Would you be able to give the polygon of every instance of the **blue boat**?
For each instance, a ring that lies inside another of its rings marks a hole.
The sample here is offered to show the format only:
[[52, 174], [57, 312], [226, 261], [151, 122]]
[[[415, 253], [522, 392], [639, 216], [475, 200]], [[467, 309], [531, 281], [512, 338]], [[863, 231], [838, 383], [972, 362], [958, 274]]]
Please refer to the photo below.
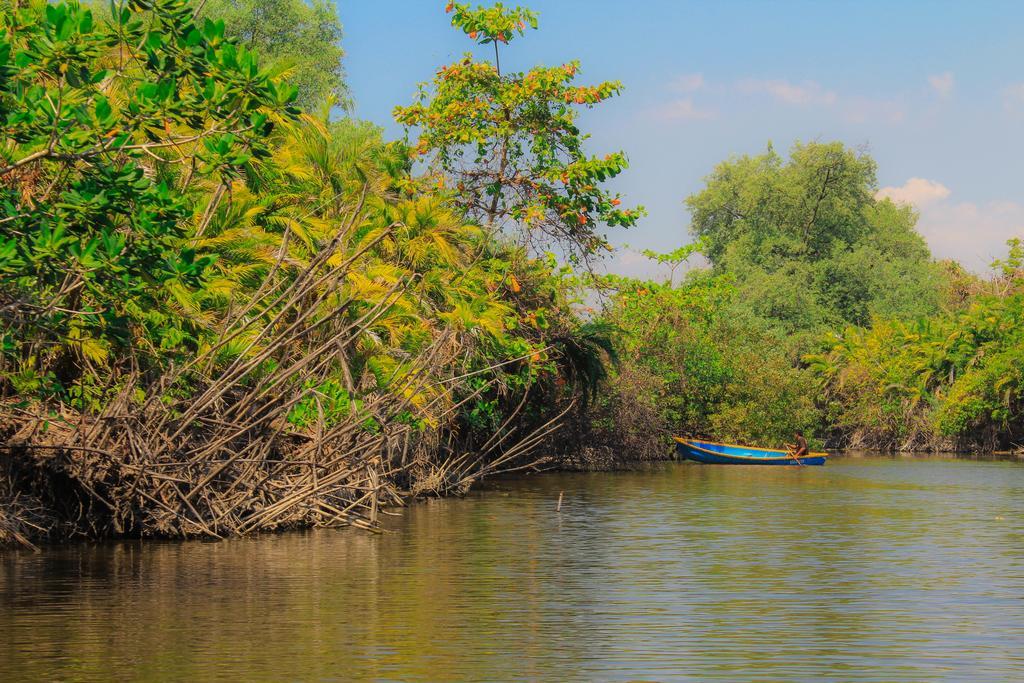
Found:
[[828, 454], [821, 452], [812, 452], [797, 459], [791, 451], [759, 448], [695, 440], [675, 437], [678, 455], [685, 459], [707, 464], [777, 465], [795, 466], [800, 465], [817, 466], [824, 465]]

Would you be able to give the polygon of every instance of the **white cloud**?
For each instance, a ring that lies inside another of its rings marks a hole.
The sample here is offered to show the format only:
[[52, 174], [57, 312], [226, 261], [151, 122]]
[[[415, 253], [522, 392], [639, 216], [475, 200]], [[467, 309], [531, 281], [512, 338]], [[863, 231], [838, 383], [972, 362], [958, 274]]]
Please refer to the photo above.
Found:
[[861, 124], [870, 121], [880, 121], [891, 124], [897, 124], [904, 121], [907, 113], [903, 104], [900, 101], [854, 97], [856, 98], [844, 98], [841, 104], [844, 121], [855, 124]]
[[876, 199], [889, 198], [895, 202], [912, 204], [919, 209], [935, 202], [945, 199], [951, 194], [951, 190], [937, 181], [914, 177], [909, 179], [901, 186], [888, 186], [883, 188], [876, 193]]
[[650, 114], [655, 118], [664, 121], [684, 121], [711, 120], [717, 118], [717, 113], [712, 110], [702, 109], [696, 106], [691, 98], [682, 98], [658, 106], [651, 110]]
[[1024, 205], [1010, 201], [996, 201], [983, 204], [938, 202], [922, 210], [917, 227], [928, 243], [935, 257], [956, 259], [966, 267], [978, 273], [986, 273], [993, 259], [1005, 257], [1007, 252], [1006, 241], [1012, 237], [1024, 238]]
[[912, 177], [901, 186], [882, 188], [875, 196], [880, 199], [888, 198], [894, 201], [914, 205], [921, 214], [916, 228], [924, 236], [936, 258], [958, 260], [966, 267], [978, 273], [986, 272], [992, 260], [1006, 255], [1006, 241], [1013, 237], [1024, 237], [1024, 205], [1011, 201], [996, 201], [980, 204], [969, 202], [952, 202], [948, 200], [952, 193], [950, 189], [937, 181]]
[[1003, 89], [1002, 93], [1004, 101], [1007, 107], [1013, 107], [1024, 106], [1024, 82], [1009, 85]]
[[954, 75], [948, 71], [941, 74], [928, 75], [927, 80], [929, 85], [939, 96], [945, 98], [950, 96], [953, 90], [955, 83]]
[[806, 106], [835, 107], [843, 120], [849, 123], [860, 124], [870, 121], [879, 121], [892, 124], [900, 123], [906, 119], [906, 108], [900, 101], [868, 98], [852, 96], [844, 96], [813, 81], [805, 81], [797, 83], [782, 79], [761, 80], [757, 79], [744, 79], [736, 82], [736, 90], [745, 95], [765, 94], [782, 103], [794, 106]]
[[705, 81], [702, 74], [698, 73], [681, 75], [670, 82], [669, 89], [676, 92], [691, 93], [704, 87]]
[[783, 79], [771, 80], [743, 79], [736, 84], [739, 91], [745, 94], [768, 94], [776, 100], [791, 105], [834, 105], [838, 99], [837, 94], [833, 91], [825, 89], [817, 83], [810, 81], [805, 81], [801, 83], [793, 83]]

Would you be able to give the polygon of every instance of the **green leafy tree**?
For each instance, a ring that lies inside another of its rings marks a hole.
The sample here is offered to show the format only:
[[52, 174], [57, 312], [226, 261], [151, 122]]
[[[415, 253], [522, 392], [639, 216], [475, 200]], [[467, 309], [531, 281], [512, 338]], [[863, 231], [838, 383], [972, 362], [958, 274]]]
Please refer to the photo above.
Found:
[[628, 165], [623, 152], [591, 157], [583, 151], [587, 136], [577, 127], [578, 107], [592, 107], [622, 91], [619, 82], [606, 82], [591, 86], [574, 84], [579, 68], [577, 61], [554, 67], [535, 67], [525, 72], [503, 73], [500, 62], [500, 48], [537, 25], [537, 14], [527, 9], [496, 4], [487, 8], [451, 3], [452, 24], [476, 44], [494, 46], [494, 61], [478, 61], [468, 52], [461, 61], [441, 68], [431, 84], [422, 86], [416, 103], [395, 109], [395, 119], [415, 132], [414, 155], [425, 157], [452, 191], [452, 198], [471, 218], [490, 228], [517, 230], [521, 242], [540, 247], [556, 243], [575, 260], [587, 259], [608, 247], [599, 225], [628, 227], [637, 223], [643, 209], [622, 209], [620, 197], [601, 187], [603, 183], [619, 174]]
[[345, 75], [342, 63], [344, 52], [341, 43], [343, 31], [334, 5], [326, 0], [208, 0], [200, 5], [199, 17], [224, 22], [226, 34], [259, 56], [261, 64], [286, 78], [287, 82], [298, 89], [297, 102], [303, 109], [314, 110], [328, 103], [348, 108], [350, 104], [350, 94], [345, 82]]
[[911, 208], [877, 200], [876, 163], [868, 156], [835, 143], [796, 144], [785, 161], [770, 147], [764, 155], [731, 159], [719, 165], [709, 177], [705, 189], [686, 200], [692, 214], [691, 232], [703, 241], [703, 249], [716, 272], [733, 274], [743, 295], [761, 316], [776, 321], [786, 334], [809, 332], [820, 334], [823, 329], [849, 324], [867, 325], [873, 315], [912, 317], [934, 313], [939, 307], [942, 269], [933, 263], [924, 241], [914, 228], [917, 217]]
[[96, 367], [104, 364], [113, 348], [132, 353], [134, 372], [146, 367], [141, 357], [194, 349], [198, 327], [196, 295], [214, 258], [198, 251], [189, 239], [204, 228], [211, 212], [201, 211], [190, 186], [219, 186], [209, 209], [247, 165], [268, 155], [267, 138], [276, 121], [292, 117], [293, 89], [278, 84], [257, 65], [254, 54], [225, 38], [223, 23], [193, 21], [191, 5], [179, 0], [160, 0], [150, 3], [114, 3], [109, 20], [96, 21], [90, 8], [71, 2], [0, 6], [0, 280], [0, 312], [8, 377], [22, 393], [58, 391], [89, 376], [100, 382]]

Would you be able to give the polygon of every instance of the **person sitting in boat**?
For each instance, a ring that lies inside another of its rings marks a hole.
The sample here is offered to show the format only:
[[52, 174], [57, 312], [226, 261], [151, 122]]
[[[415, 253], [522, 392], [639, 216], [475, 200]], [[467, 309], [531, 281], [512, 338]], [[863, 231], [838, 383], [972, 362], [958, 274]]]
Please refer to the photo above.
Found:
[[795, 433], [796, 444], [788, 446], [794, 457], [797, 458], [807, 456], [809, 451], [807, 442], [801, 430], [796, 430]]

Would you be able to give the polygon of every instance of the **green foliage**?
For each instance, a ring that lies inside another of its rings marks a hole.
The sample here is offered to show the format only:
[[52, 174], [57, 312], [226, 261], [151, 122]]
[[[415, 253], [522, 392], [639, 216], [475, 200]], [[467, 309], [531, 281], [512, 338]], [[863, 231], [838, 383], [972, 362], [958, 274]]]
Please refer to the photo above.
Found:
[[[657, 407], [657, 429], [664, 445], [672, 434], [707, 434], [730, 440], [779, 445], [791, 440], [795, 428], [813, 433], [817, 420], [812, 379], [788, 360], [772, 327], [743, 309], [732, 275], [695, 270], [681, 284], [647, 282], [612, 276], [603, 278], [601, 284], [613, 293], [602, 318], [618, 332], [614, 337], [622, 361], [608, 388], [623, 403]], [[605, 428], [614, 432], [614, 424]]]
[[[67, 526], [122, 533], [215, 534], [345, 518], [368, 499], [374, 512], [393, 490], [460, 491], [488, 472], [525, 465], [536, 447], [548, 444], [569, 409], [592, 398], [614, 355], [605, 327], [581, 322], [572, 307], [578, 282], [568, 268], [506, 239], [430, 175], [417, 176], [406, 144], [385, 142], [375, 125], [301, 113], [288, 78], [297, 76], [307, 103], [341, 81], [321, 58], [336, 53], [337, 24], [326, 3], [212, 3], [197, 21], [195, 7], [181, 0], [116, 1], [102, 17], [73, 1], [54, 3], [0, 4], [0, 424], [35, 440], [52, 424], [59, 438], [95, 456], [86, 466], [64, 451], [44, 468], [62, 477], [59, 489], [99, 511]], [[579, 132], [548, 130], [532, 149], [549, 176], [558, 167], [573, 187], [565, 196], [615, 225], [633, 221], [616, 198], [590, 185], [618, 173], [624, 158], [585, 159]], [[532, 21], [529, 11], [459, 9], [457, 21], [493, 42], [507, 41], [508, 22]], [[596, 95], [566, 86], [566, 69], [547, 86], [594, 102], [618, 86], [605, 86]], [[522, 117], [480, 138], [527, 139]], [[287, 58], [312, 50], [310, 61], [289, 72]], [[518, 216], [509, 186], [499, 211]], [[556, 125], [573, 124], [567, 104]], [[364, 474], [373, 484], [372, 494], [360, 492]], [[275, 62], [261, 68], [257, 51]], [[505, 159], [527, 163], [511, 150]]]
[[810, 436], [820, 432], [820, 414], [815, 404], [816, 388], [813, 378], [793, 365], [769, 346], [734, 349], [728, 357], [730, 366], [734, 368], [734, 377], [725, 386], [721, 400], [709, 420], [710, 432], [727, 441], [751, 444], [769, 444], [780, 447], [793, 441], [794, 432], [799, 430]]
[[1000, 433], [1006, 441], [1017, 437], [1024, 428], [1024, 293], [1022, 289], [1019, 246], [1012, 242], [1008, 259], [994, 263], [999, 277], [974, 296], [966, 307], [906, 323], [896, 320], [877, 320], [871, 329], [851, 328], [834, 337], [826, 352], [809, 356], [810, 367], [825, 389], [835, 427], [865, 443], [889, 448], [956, 446], [960, 440], [991, 445]]
[[506, 43], [516, 34], [523, 35], [528, 24], [533, 30], [538, 28], [538, 13], [522, 7], [507, 8], [500, 2], [490, 7], [482, 6], [472, 9], [469, 4], [451, 2], [447, 6], [445, 11], [452, 14], [452, 26], [461, 29], [472, 39], [484, 44], [499, 42]]
[[1006, 259], [997, 259], [991, 265], [992, 268], [1000, 278], [1010, 284], [1014, 284], [1024, 270], [1024, 242], [1019, 238], [1014, 238], [1007, 241], [1008, 253]]
[[299, 427], [307, 427], [320, 423], [326, 428], [330, 428], [351, 414], [353, 410], [361, 412], [362, 406], [361, 402], [353, 403], [351, 395], [338, 381], [329, 380], [313, 386], [307, 382], [308, 395], [294, 405], [288, 414], [287, 418], [290, 423]]
[[[728, 160], [713, 170], [705, 189], [688, 199], [695, 242], [669, 253], [643, 252], [671, 272], [665, 284], [607, 277], [601, 284], [613, 292], [602, 319], [614, 326], [623, 366], [612, 380], [610, 405], [656, 406], [657, 418], [646, 419], [664, 438], [673, 433], [710, 435], [721, 440], [782, 445], [799, 429], [810, 435], [839, 437], [848, 443], [896, 447], [933, 446], [942, 435], [965, 436], [999, 424], [1005, 432], [1018, 415], [1019, 322], [1012, 298], [975, 297], [978, 282], [953, 265], [934, 263], [921, 236], [914, 229], [916, 214], [908, 207], [876, 199], [875, 162], [869, 157], [835, 143], [797, 144], [786, 161], [770, 148], [765, 154]], [[1011, 291], [1022, 266], [1021, 248], [1015, 244], [1007, 261], [994, 264], [1002, 274], [992, 290]], [[711, 268], [692, 270], [680, 284], [675, 282], [675, 271], [699, 250], [711, 261]], [[844, 329], [827, 354], [810, 354], [827, 334]], [[606, 432], [616, 430], [599, 411], [594, 420]], [[980, 333], [993, 324], [1001, 331]]]
[[199, 17], [224, 22], [226, 35], [233, 38], [260, 57], [260, 62], [275, 73], [282, 76], [298, 90], [297, 103], [305, 109], [314, 110], [328, 103], [348, 108], [351, 104], [342, 63], [344, 52], [340, 45], [342, 30], [334, 4], [323, 0], [207, 0], [203, 5]]
[[454, 190], [451, 198], [472, 218], [488, 228], [516, 228], [522, 242], [533, 246], [560, 245], [573, 259], [587, 259], [608, 246], [597, 224], [630, 227], [643, 215], [643, 209], [620, 209], [621, 199], [600, 185], [619, 174], [627, 165], [625, 154], [618, 152], [599, 157], [584, 153], [585, 136], [577, 126], [577, 106], [592, 107], [621, 92], [620, 82], [606, 82], [591, 86], [573, 85], [579, 66], [575, 61], [556, 67], [535, 67], [526, 72], [502, 74], [497, 43], [506, 43], [529, 26], [536, 28], [536, 15], [528, 10], [497, 5], [470, 9], [468, 5], [452, 4], [453, 24], [476, 42], [494, 44], [495, 62], [477, 61], [469, 53], [459, 62], [441, 68], [431, 84], [421, 86], [416, 103], [395, 109], [395, 119], [417, 135], [413, 156], [426, 156], [442, 182]]
[[[88, 414], [101, 413], [127, 392], [136, 407], [157, 401], [177, 418], [214, 378], [235, 373], [238, 393], [271, 384], [282, 402], [281, 429], [309, 436], [351, 425], [371, 435], [402, 424], [426, 436], [445, 432], [468, 448], [490, 441], [495, 430], [522, 431], [550, 420], [553, 409], [592, 397], [614, 352], [599, 326], [582, 324], [570, 308], [576, 280], [550, 256], [537, 257], [468, 221], [464, 208], [430, 176], [415, 177], [406, 145], [383, 141], [380, 129], [367, 123], [301, 115], [293, 106], [296, 89], [277, 80], [220, 20], [193, 21], [190, 5], [166, 0], [150, 5], [114, 6], [105, 20], [76, 4], [39, 5], [1, 15], [4, 28], [0, 65], [3, 141], [0, 234], [0, 312], [0, 398], [33, 399]], [[309, 330], [286, 344], [277, 339], [307, 325]], [[121, 58], [141, 44], [141, 59]]]
[[192, 184], [230, 182], [247, 165], [270, 154], [267, 137], [277, 121], [293, 116], [294, 90], [274, 81], [259, 67], [252, 53], [224, 38], [223, 23], [193, 22], [190, 4], [177, 0], [161, 0], [144, 4], [114, 3], [109, 20], [97, 21], [90, 9], [73, 2], [0, 8], [0, 241], [3, 324], [10, 340], [4, 365], [14, 367], [12, 377], [34, 375], [56, 378], [52, 383], [36, 384], [44, 393], [79, 382], [74, 395], [81, 406], [88, 381], [98, 385], [96, 367], [104, 364], [113, 350], [133, 353], [136, 371], [146, 369], [155, 354], [184, 354], [194, 349], [200, 332], [198, 297], [215, 257], [190, 244], [196, 200], [187, 183], [176, 181], [173, 168], [185, 168]]
[[[608, 298], [594, 320], [579, 316], [580, 279], [539, 247], [555, 243], [575, 261], [586, 261], [608, 246], [599, 225], [629, 227], [642, 215], [601, 186], [626, 167], [625, 155], [588, 156], [577, 107], [595, 105], [620, 91], [620, 83], [576, 86], [577, 63], [503, 74], [498, 47], [538, 25], [535, 13], [521, 7], [450, 5], [453, 26], [495, 52], [493, 63], [468, 57], [442, 69], [414, 104], [395, 111], [416, 142], [388, 143], [375, 125], [301, 113], [295, 105], [343, 96], [338, 23], [327, 3], [220, 0], [206, 5], [198, 21], [185, 1], [116, 4], [103, 16], [75, 2], [2, 5], [0, 22], [0, 398], [46, 402], [49, 410], [99, 414], [124, 395], [133, 407], [158, 401], [178, 417], [212, 379], [239, 369], [237, 388], [269, 387], [283, 407], [274, 426], [299, 439], [336, 428], [377, 435], [401, 425], [427, 442], [479, 454], [479, 464], [511, 434], [526, 435], [572, 404], [580, 407], [595, 441], [635, 454], [665, 448], [671, 434], [686, 433], [768, 445], [784, 445], [796, 431], [886, 447], [930, 446], [945, 440], [1013, 439], [1024, 432], [1024, 246], [1016, 240], [987, 283], [948, 263], [932, 263], [911, 208], [877, 200], [874, 161], [837, 143], [796, 145], [786, 161], [774, 152], [729, 160], [715, 169], [703, 191], [688, 199], [696, 242], [667, 253], [643, 252], [671, 272], [665, 283], [607, 276], [588, 282]], [[707, 255], [711, 266], [676, 274], [695, 253]], [[274, 340], [294, 328], [307, 331], [283, 343]], [[421, 155], [429, 162], [425, 176], [416, 175]]]
[[609, 324], [602, 322], [588, 322], [568, 334], [554, 338], [553, 343], [559, 352], [564, 375], [567, 382], [579, 391], [585, 407], [588, 402], [597, 396], [599, 390], [608, 377], [608, 363], [618, 363], [618, 354], [613, 341], [613, 329]]
[[840, 143], [796, 144], [786, 162], [770, 147], [763, 156], [734, 158], [719, 165], [709, 177], [706, 189], [688, 199], [694, 235], [703, 241], [703, 250], [717, 272], [729, 272], [734, 276], [743, 299], [751, 301], [755, 313], [774, 322], [802, 348], [825, 331], [850, 324], [867, 325], [873, 316], [890, 316], [908, 319], [937, 312], [940, 302], [941, 268], [931, 262], [926, 244], [914, 229], [916, 214], [908, 207], [876, 200], [875, 163], [868, 155], [844, 148]]

